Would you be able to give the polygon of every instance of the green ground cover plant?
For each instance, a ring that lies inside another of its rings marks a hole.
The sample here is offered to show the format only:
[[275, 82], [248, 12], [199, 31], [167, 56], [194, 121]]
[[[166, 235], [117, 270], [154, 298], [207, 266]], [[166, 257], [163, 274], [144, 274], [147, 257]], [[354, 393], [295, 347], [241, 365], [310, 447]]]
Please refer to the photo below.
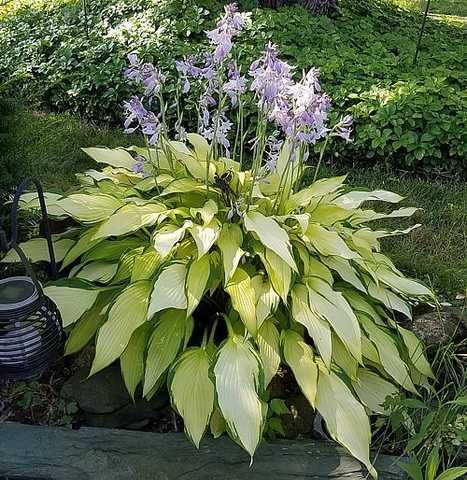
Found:
[[[404, 276], [381, 250], [380, 239], [406, 234], [417, 226], [393, 230], [371, 226], [375, 221], [411, 217], [418, 209], [405, 207], [376, 210], [379, 203], [398, 204], [404, 197], [381, 188], [370, 191], [348, 188], [345, 176], [320, 178], [320, 167], [330, 141], [350, 141], [352, 118], [329, 116], [331, 102], [319, 83], [319, 70], [312, 68], [300, 78], [292, 67], [278, 57], [278, 48], [269, 42], [244, 77], [236, 62], [232, 42], [248, 24], [248, 16], [227, 5], [224, 16], [207, 35], [212, 48], [209, 56], [186, 57], [176, 63], [181, 77], [175, 88], [160, 70], [131, 52], [125, 78], [144, 87], [143, 97], [132, 96], [125, 104], [125, 132], [142, 132], [145, 146], [112, 149], [95, 147], [83, 149], [97, 164], [77, 176], [80, 186], [65, 194], [46, 193], [49, 214], [57, 220], [72, 219], [73, 225], [55, 237], [56, 256], [62, 267], [62, 279], [48, 284], [44, 291], [58, 303], [65, 325], [70, 331], [65, 351], [70, 355], [95, 339], [96, 352], [90, 375], [119, 360], [129, 394], [150, 398], [166, 383], [174, 407], [183, 418], [187, 435], [198, 446], [207, 428], [216, 437], [225, 432], [253, 457], [269, 416], [265, 390], [282, 363], [290, 368], [307, 401], [322, 414], [331, 436], [365, 464], [373, 477], [377, 476], [369, 456], [371, 433], [367, 412], [387, 414], [386, 399], [403, 389], [414, 394], [434, 377], [419, 339], [397, 322], [398, 315], [411, 318], [413, 305], [421, 301], [436, 302], [432, 289]], [[181, 116], [180, 92], [199, 91], [198, 133], [186, 133]], [[26, 254], [35, 262], [46, 260], [44, 239], [35, 238], [21, 244]], [[257, 108], [254, 137], [244, 127], [248, 86]], [[178, 98], [174, 106], [179, 115], [174, 127], [166, 122], [173, 92]], [[22, 198], [25, 210], [37, 208], [37, 195], [29, 193]], [[1, 260], [7, 264], [18, 260], [11, 251]], [[320, 152], [313, 166], [309, 164], [310, 152]]]
[[[358, 165], [385, 164], [406, 170], [442, 175], [465, 177], [466, 136], [465, 55], [465, 29], [432, 19], [428, 23], [419, 63], [414, 67], [412, 63], [421, 17], [418, 12], [397, 10], [390, 2], [343, 0], [340, 4], [342, 14], [336, 18], [314, 17], [298, 7], [285, 7], [276, 11], [258, 8], [254, 2], [242, 2], [254, 13], [251, 26], [238, 39], [238, 61], [245, 69], [259, 53], [264, 43], [271, 40], [278, 44], [284, 55], [300, 69], [307, 69], [312, 65], [320, 68], [322, 84], [335, 100], [335, 114], [352, 113], [355, 121], [355, 138], [352, 144], [336, 145], [333, 151], [334, 159]], [[135, 49], [143, 58], [155, 60], [172, 78], [175, 73], [174, 59], [192, 51], [207, 50], [203, 32], [210, 28], [223, 5], [205, 1], [171, 0], [155, 3], [148, 0], [124, 3], [113, 0], [97, 0], [89, 3], [87, 36], [81, 2], [55, 0], [51, 2], [27, 2], [27, 8], [6, 12], [0, 26], [0, 75], [5, 93], [13, 92], [49, 108], [77, 112], [100, 122], [119, 119], [122, 103], [130, 91], [121, 76], [126, 54]], [[191, 95], [191, 109], [196, 110], [197, 97]], [[245, 105], [246, 114], [253, 112], [252, 103]], [[184, 120], [197, 118], [195, 112]]]

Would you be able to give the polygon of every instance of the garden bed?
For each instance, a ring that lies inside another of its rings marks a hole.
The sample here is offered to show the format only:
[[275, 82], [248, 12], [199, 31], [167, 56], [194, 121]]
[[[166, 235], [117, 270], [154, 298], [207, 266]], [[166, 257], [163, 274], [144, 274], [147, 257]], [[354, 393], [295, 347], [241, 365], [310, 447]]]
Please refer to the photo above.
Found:
[[[14, 423], [0, 424], [0, 479], [27, 478], [54, 480], [117, 480], [121, 479], [158, 480], [191, 478], [189, 480], [240, 479], [312, 479], [337, 478], [362, 479], [367, 476], [360, 464], [342, 449], [328, 443], [309, 440], [279, 441], [262, 445], [259, 450], [250, 468], [248, 455], [229, 440], [205, 440], [197, 452], [182, 434], [159, 434], [108, 429], [84, 428], [74, 430], [67, 428], [26, 426]], [[395, 457], [379, 456], [375, 464], [382, 480], [395, 480], [405, 477], [397, 465]]]

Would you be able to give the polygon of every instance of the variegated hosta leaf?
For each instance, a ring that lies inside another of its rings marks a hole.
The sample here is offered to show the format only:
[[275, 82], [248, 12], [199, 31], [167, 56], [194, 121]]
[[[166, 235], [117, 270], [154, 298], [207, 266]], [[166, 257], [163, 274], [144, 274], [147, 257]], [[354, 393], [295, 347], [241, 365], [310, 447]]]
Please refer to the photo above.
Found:
[[161, 261], [161, 257], [151, 245], [145, 249], [140, 255], [135, 256], [132, 269], [131, 276], [131, 282], [133, 283], [140, 280], [144, 280], [149, 279], [153, 276], [157, 269], [160, 265]]
[[407, 366], [401, 358], [395, 342], [393, 338], [381, 328], [374, 324], [365, 314], [360, 314], [359, 318], [371, 341], [375, 346], [378, 351], [380, 362], [386, 372], [398, 383], [407, 390], [417, 394], [416, 389], [410, 377], [409, 370]]
[[82, 148], [83, 151], [97, 162], [107, 164], [113, 167], [119, 167], [127, 169], [128, 171], [132, 171], [135, 161], [131, 155], [127, 151], [123, 149], [115, 149], [101, 148], [92, 147], [88, 148]]
[[250, 343], [242, 337], [235, 335], [227, 340], [219, 349], [213, 370], [219, 407], [226, 422], [230, 433], [252, 457], [261, 438], [263, 425], [263, 406], [258, 394], [261, 387], [261, 367], [260, 360]]
[[84, 231], [77, 241], [67, 252], [63, 259], [61, 270], [62, 270], [68, 266], [81, 256], [84, 253], [88, 251], [98, 244], [100, 240], [92, 240], [98, 227], [97, 225]]
[[417, 370], [425, 376], [431, 378], [435, 378], [431, 368], [430, 364], [426, 358], [424, 351], [424, 347], [422, 343], [415, 334], [411, 331], [403, 328], [404, 327], [397, 326], [397, 330], [401, 336], [408, 351], [410, 360]]
[[325, 282], [317, 278], [310, 278], [307, 282], [309, 293], [309, 299], [311, 310], [317, 314], [325, 318], [333, 328], [344, 344], [357, 361], [361, 363], [361, 333], [358, 321], [352, 309], [340, 292], [335, 291]]
[[201, 258], [194, 260], [189, 267], [186, 283], [187, 307], [187, 316], [191, 315], [200, 302], [206, 288], [206, 286], [210, 276], [210, 257], [206, 255]]
[[224, 274], [224, 282], [226, 285], [234, 273], [244, 252], [241, 248], [243, 241], [242, 231], [238, 224], [234, 224], [224, 223], [218, 239], [217, 244], [221, 252], [223, 262]]
[[265, 247], [265, 252], [261, 257], [265, 268], [268, 274], [270, 280], [276, 292], [280, 296], [286, 306], [292, 278], [292, 271], [288, 264], [284, 260], [271, 250]]
[[92, 262], [86, 265], [82, 268], [75, 274], [76, 278], [80, 278], [92, 282], [97, 282], [103, 284], [110, 282], [116, 273], [118, 268], [118, 263], [113, 263], [97, 261], [98, 262]]
[[77, 194], [72, 194], [57, 201], [57, 205], [75, 219], [84, 223], [93, 223], [105, 220], [111, 216], [116, 210], [123, 206], [122, 202], [114, 197], [109, 195], [91, 195], [76, 193]]
[[351, 250], [337, 232], [328, 230], [316, 223], [311, 223], [306, 233], [306, 238], [310, 241], [312, 245], [321, 255], [328, 256], [338, 256], [346, 259], [350, 259], [358, 257], [358, 254]]
[[299, 191], [291, 196], [287, 202], [286, 207], [287, 211], [291, 211], [298, 207], [304, 207], [310, 204], [313, 199], [322, 197], [337, 190], [342, 185], [345, 180], [346, 176], [342, 176], [338, 177], [335, 177], [319, 180], [315, 182], [310, 186]]
[[411, 296], [420, 297], [426, 296], [427, 297], [433, 297], [433, 292], [418, 282], [417, 282], [396, 274], [388, 269], [384, 268], [378, 268], [376, 272], [379, 279], [393, 289], [403, 294]]
[[334, 202], [338, 205], [349, 210], [358, 208], [363, 203], [367, 201], [382, 201], [392, 203], [397, 203], [401, 201], [404, 197], [389, 191], [382, 190], [368, 191], [356, 191], [356, 190], [345, 194], [337, 198]]
[[305, 326], [327, 368], [331, 367], [332, 347], [331, 330], [328, 322], [319, 315], [315, 314], [311, 309], [309, 305], [309, 299], [308, 290], [303, 284], [296, 284], [293, 289], [291, 294], [292, 300], [292, 319]]
[[370, 296], [384, 304], [388, 309], [398, 311], [406, 316], [411, 319], [412, 315], [411, 310], [407, 302], [406, 302], [390, 290], [381, 286], [376, 285], [373, 281], [367, 281], [368, 292]]
[[165, 206], [154, 203], [144, 205], [128, 204], [119, 209], [104, 222], [100, 226], [95, 234], [94, 239], [100, 239], [113, 236], [119, 236], [127, 234], [148, 226], [154, 225], [161, 215], [167, 210]]
[[219, 438], [226, 430], [226, 424], [224, 419], [218, 407], [215, 407], [210, 420], [210, 431], [214, 438]]
[[363, 283], [356, 273], [356, 269], [352, 265], [349, 260], [336, 256], [330, 256], [326, 257], [323, 257], [322, 260], [328, 267], [336, 271], [344, 281], [348, 282], [358, 290], [366, 293], [366, 289]]
[[175, 245], [182, 240], [184, 236], [187, 229], [193, 225], [192, 221], [187, 220], [180, 228], [174, 225], [169, 225], [156, 232], [154, 236], [154, 247], [159, 254], [164, 258], [170, 253]]
[[63, 325], [66, 328], [75, 322], [88, 310], [93, 306], [99, 293], [99, 289], [81, 288], [74, 283], [69, 286], [66, 283], [62, 285], [51, 285], [44, 288], [44, 293], [55, 302], [61, 314]]
[[185, 430], [188, 436], [198, 448], [207, 426], [214, 408], [214, 385], [209, 376], [209, 372], [211, 364], [211, 359], [207, 349], [202, 347], [196, 347], [185, 351], [175, 363], [172, 368], [169, 381], [169, 389], [171, 396], [173, 405], [184, 420]]
[[352, 381], [352, 385], [360, 400], [365, 406], [373, 412], [383, 415], [387, 413], [383, 406], [384, 403], [387, 397], [397, 394], [398, 390], [393, 384], [382, 378], [377, 374], [365, 368], [359, 368], [358, 371], [356, 380]]
[[179, 263], [173, 263], [163, 270], [155, 282], [150, 301], [148, 312], [148, 319], [150, 319], [158, 312], [168, 308], [183, 309], [187, 309], [187, 299], [185, 291], [186, 271], [186, 265]]
[[354, 357], [350, 354], [348, 350], [339, 338], [334, 332], [332, 335], [332, 349], [333, 359], [334, 363], [340, 367], [347, 375], [351, 380], [356, 380], [357, 376], [358, 364]]
[[151, 330], [151, 325], [149, 322], [145, 322], [134, 331], [127, 346], [121, 356], [120, 361], [121, 370], [125, 385], [129, 393], [133, 400], [136, 389], [143, 377], [144, 373], [144, 359], [146, 347]]
[[162, 314], [151, 336], [146, 361], [146, 367], [144, 379], [143, 396], [148, 397], [150, 393], [154, 393], [153, 388], [175, 359], [180, 350], [183, 346], [186, 338], [187, 331], [191, 331], [193, 322], [191, 317], [187, 318], [184, 311], [174, 310], [169, 310]]
[[350, 211], [331, 203], [319, 203], [314, 209], [310, 211], [310, 221], [323, 225], [328, 226], [332, 226], [336, 223], [347, 219], [353, 215], [353, 211]]
[[244, 215], [244, 225], [247, 231], [254, 232], [259, 238], [263, 245], [271, 250], [275, 253], [295, 271], [298, 271], [295, 261], [291, 252], [291, 246], [287, 232], [273, 219], [265, 216], [258, 212], [250, 212]]
[[318, 372], [318, 367], [314, 360], [314, 355], [311, 347], [307, 345], [302, 337], [296, 332], [292, 330], [284, 330], [282, 334], [281, 338], [284, 357], [285, 361], [290, 367], [301, 390], [314, 409], [317, 390]]
[[198, 258], [200, 258], [208, 252], [218, 238], [220, 231], [220, 227], [218, 221], [214, 219], [208, 224], [204, 226], [198, 225], [188, 228], [197, 246], [198, 252]]
[[188, 133], [187, 138], [190, 143], [193, 147], [196, 155], [202, 161], [207, 159], [210, 150], [210, 146], [206, 139], [200, 135], [195, 133]]
[[256, 299], [256, 313], [257, 327], [260, 328], [265, 319], [274, 314], [279, 304], [280, 299], [278, 295], [274, 290], [269, 280], [264, 275], [256, 275], [251, 279], [251, 283], [255, 291]]
[[225, 290], [229, 295], [231, 299], [233, 308], [238, 312], [243, 323], [249, 332], [255, 337], [257, 332], [256, 309], [256, 295], [249, 276], [243, 269], [237, 268], [229, 283], [226, 285]]
[[352, 455], [363, 463], [374, 478], [377, 478], [377, 474], [369, 458], [369, 446], [371, 439], [371, 433], [369, 420], [362, 405], [356, 400], [351, 391], [343, 381], [333, 372], [320, 369], [319, 373], [316, 400], [316, 408], [324, 419], [329, 432], [335, 440], [349, 450]]
[[256, 339], [256, 344], [258, 345], [259, 353], [262, 363], [264, 371], [264, 387], [266, 388], [279, 369], [281, 359], [280, 356], [280, 335], [274, 323], [273, 319], [266, 319], [259, 329]]
[[205, 225], [209, 224], [213, 219], [218, 212], [218, 206], [214, 201], [210, 199], [205, 203], [203, 207], [199, 208], [190, 208], [190, 213], [195, 220], [199, 214], [203, 223]]
[[130, 339], [134, 331], [146, 321], [149, 296], [152, 285], [150, 281], [143, 281], [132, 284], [128, 287], [118, 296], [109, 312], [107, 321], [99, 330], [96, 345], [96, 352], [90, 374], [91, 375], [96, 373], [109, 365], [121, 355], [127, 346]]
[[[44, 238], [35, 238], [19, 244], [19, 246], [30, 262], [34, 263], [43, 261], [50, 262], [49, 251], [48, 252], [47, 240]], [[70, 249], [74, 246], [75, 240], [63, 238], [65, 239], [60, 239], [53, 242], [54, 253], [56, 262], [61, 262], [64, 258]], [[21, 261], [16, 251], [12, 248], [0, 261], [0, 263], [12, 263], [21, 262]]]

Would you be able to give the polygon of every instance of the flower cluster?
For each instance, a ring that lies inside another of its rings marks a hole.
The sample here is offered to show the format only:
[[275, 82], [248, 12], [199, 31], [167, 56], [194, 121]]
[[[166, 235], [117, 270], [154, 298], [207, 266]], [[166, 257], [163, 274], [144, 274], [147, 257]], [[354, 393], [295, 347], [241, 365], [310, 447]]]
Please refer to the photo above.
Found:
[[[330, 99], [321, 89], [319, 69], [312, 68], [298, 81], [294, 80], [294, 68], [279, 58], [277, 46], [271, 43], [267, 44], [261, 57], [252, 63], [249, 69], [250, 82], [241, 72], [232, 55], [232, 39], [242, 31], [248, 20], [247, 15], [238, 12], [236, 5], [226, 5], [224, 14], [214, 29], [205, 32], [213, 49], [199, 58], [191, 55], [175, 62], [181, 83], [181, 90], [184, 95], [196, 84], [200, 94], [198, 109], [198, 132], [213, 143], [213, 151], [220, 152], [216, 146], [223, 148], [228, 156], [231, 148], [233, 122], [228, 117], [228, 107], [237, 108], [237, 133], [234, 140], [241, 142], [240, 148], [236, 143], [233, 152], [240, 152], [241, 164], [244, 138], [238, 125], [243, 125], [243, 96], [248, 89], [255, 95], [260, 113], [257, 124], [261, 126], [251, 142], [255, 147], [255, 173], [261, 167], [265, 173], [274, 171], [281, 150], [287, 139], [290, 162], [307, 160], [309, 153], [308, 147], [329, 136], [338, 136], [350, 142], [352, 117], [346, 115], [333, 127], [329, 126]], [[126, 114], [125, 131], [131, 133], [138, 129], [147, 136], [150, 144], [156, 145], [162, 130], [159, 116], [145, 109], [140, 98], [134, 97], [124, 104]], [[162, 87], [165, 77], [153, 64], [140, 62], [137, 55], [133, 53], [128, 56], [129, 66], [125, 72], [126, 78], [144, 84], [144, 94], [153, 106], [152, 97], [157, 97], [162, 107]], [[184, 141], [186, 135], [180, 115], [175, 125], [176, 137]], [[278, 130], [271, 136], [267, 122], [272, 122]]]

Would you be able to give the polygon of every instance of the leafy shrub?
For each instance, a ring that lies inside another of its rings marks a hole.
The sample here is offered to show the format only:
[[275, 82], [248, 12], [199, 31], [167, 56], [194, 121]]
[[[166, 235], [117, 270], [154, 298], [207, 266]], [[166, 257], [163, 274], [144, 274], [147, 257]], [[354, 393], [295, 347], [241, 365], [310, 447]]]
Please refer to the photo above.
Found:
[[[258, 54], [265, 42], [273, 40], [299, 69], [308, 69], [312, 65], [320, 67], [323, 85], [335, 100], [336, 116], [347, 111], [356, 117], [355, 143], [339, 149], [334, 160], [363, 164], [384, 162], [406, 170], [465, 176], [465, 152], [461, 113], [465, 108], [465, 58], [463, 54], [464, 36], [460, 29], [429, 20], [418, 65], [413, 68], [412, 61], [421, 18], [418, 14], [400, 10], [386, 2], [345, 0], [340, 3], [342, 15], [334, 19], [310, 16], [301, 7], [285, 7], [278, 10], [253, 9], [252, 25], [238, 40], [239, 62], [245, 69]], [[7, 16], [0, 25], [0, 77], [5, 81], [2, 89], [59, 110], [71, 110], [97, 119], [116, 121], [120, 114], [122, 102], [129, 94], [128, 86], [122, 79], [123, 57], [131, 51], [137, 51], [141, 57], [154, 60], [168, 72], [174, 73], [173, 59], [195, 50], [206, 50], [206, 43], [201, 33], [209, 28], [222, 4], [184, 0], [119, 2], [115, 0], [96, 0], [89, 3], [89, 39], [85, 35], [84, 18], [81, 2], [62, 1], [44, 2], [38, 0], [29, 7]], [[395, 110], [393, 121], [386, 123], [388, 110]], [[393, 98], [389, 103], [379, 103], [380, 96]], [[196, 104], [197, 98], [188, 93], [188, 103]], [[247, 104], [245, 114], [254, 117], [254, 111]], [[253, 8], [255, 2], [243, 2]]]
[[[365, 409], [385, 414], [384, 401], [401, 388], [413, 392], [433, 374], [417, 336], [395, 323], [395, 311], [410, 318], [412, 302], [434, 299], [430, 289], [405, 277], [380, 250], [379, 239], [407, 231], [370, 230], [369, 221], [412, 216], [416, 208], [401, 208], [386, 214], [360, 207], [366, 201], [398, 203], [403, 197], [385, 190], [365, 191], [347, 189], [344, 176], [314, 181], [309, 187], [301, 187], [311, 148], [321, 151], [314, 175], [316, 180], [327, 143], [339, 136], [349, 141], [352, 119], [347, 116], [331, 126], [328, 115], [331, 99], [320, 89], [318, 69], [312, 69], [295, 82], [291, 66], [277, 57], [277, 47], [268, 43], [261, 57], [250, 66], [251, 83], [240, 73], [234, 59], [233, 42], [249, 20], [229, 5], [215, 29], [207, 32], [212, 51], [200, 59], [189, 57], [176, 63], [182, 77], [174, 91], [200, 90], [198, 125], [205, 136], [185, 133], [180, 115], [174, 129], [181, 140], [170, 140], [166, 94], [174, 89], [159, 69], [130, 53], [126, 78], [144, 85], [144, 96], [126, 101], [126, 133], [143, 132], [147, 147], [120, 149], [88, 148], [83, 150], [98, 163], [108, 165], [101, 170], [92, 169], [78, 175], [80, 187], [67, 195], [47, 194], [48, 213], [58, 219], [70, 218], [78, 224], [55, 238], [56, 256], [69, 275], [44, 290], [57, 303], [66, 327], [72, 329], [65, 350], [71, 355], [96, 337], [96, 353], [91, 370], [92, 375], [119, 359], [128, 392], [134, 397], [141, 383], [143, 396], [149, 398], [167, 382], [173, 405], [183, 418], [187, 435], [198, 446], [209, 423], [215, 437], [225, 431], [253, 457], [266, 424], [272, 426], [264, 391], [282, 363], [288, 365], [307, 400], [324, 418], [331, 435], [376, 474], [369, 457], [370, 425]], [[257, 111], [254, 135], [250, 142], [242, 127], [244, 96], [248, 86], [254, 94]], [[20, 245], [33, 262], [47, 259], [44, 239], [36, 238]], [[229, 106], [239, 118], [233, 145], [227, 137], [232, 127]], [[251, 169], [245, 169], [243, 150], [249, 144], [253, 145]], [[37, 207], [37, 195], [23, 197], [23, 208]], [[13, 262], [18, 258], [13, 250], [2, 261]]]

